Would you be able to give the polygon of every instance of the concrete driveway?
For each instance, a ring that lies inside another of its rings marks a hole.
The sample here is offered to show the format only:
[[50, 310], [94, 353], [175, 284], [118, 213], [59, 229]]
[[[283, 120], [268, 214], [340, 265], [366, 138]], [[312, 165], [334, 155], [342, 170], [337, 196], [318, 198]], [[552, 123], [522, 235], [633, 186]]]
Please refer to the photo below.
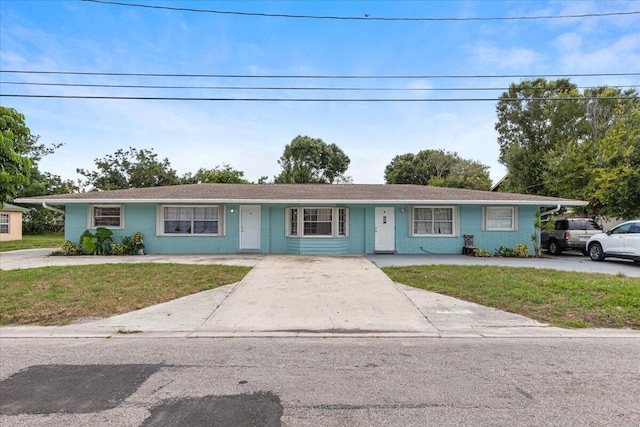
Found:
[[[383, 260], [408, 263], [425, 263], [434, 257], [375, 256], [366, 258], [361, 256], [223, 255], [116, 257], [47, 257], [34, 251], [2, 254], [0, 265], [3, 269], [22, 268], [73, 262], [80, 263], [123, 261], [128, 262], [161, 262], [253, 265], [253, 269], [241, 282], [121, 315], [58, 327], [12, 326], [0, 328], [0, 337], [128, 337], [132, 336], [225, 337], [287, 336], [340, 337], [368, 336], [421, 337], [640, 337], [640, 331], [618, 330], [571, 330], [552, 327], [524, 317], [434, 293], [394, 283], [372, 262], [383, 265]], [[458, 261], [479, 260], [474, 258], [457, 257]]]

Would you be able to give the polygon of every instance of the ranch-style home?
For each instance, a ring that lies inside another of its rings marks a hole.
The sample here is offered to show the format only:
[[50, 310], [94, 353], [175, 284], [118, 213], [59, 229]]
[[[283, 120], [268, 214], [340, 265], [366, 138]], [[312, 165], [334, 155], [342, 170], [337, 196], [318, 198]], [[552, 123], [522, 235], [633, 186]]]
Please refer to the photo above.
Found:
[[234, 253], [351, 254], [389, 253], [406, 254], [460, 254], [473, 235], [473, 246], [493, 252], [501, 246], [512, 247], [520, 243], [531, 245], [535, 214], [540, 209], [551, 211], [564, 206], [586, 205], [583, 201], [528, 195], [414, 185], [316, 184], [193, 184], [174, 186], [91, 192], [24, 198], [15, 202], [65, 207], [65, 238], [77, 244], [84, 230], [106, 227], [114, 231], [114, 241], [139, 231], [144, 234], [145, 253]]
[[6, 241], [21, 240], [22, 238], [22, 222], [24, 213], [28, 212], [28, 210], [5, 202], [0, 208], [0, 242]]

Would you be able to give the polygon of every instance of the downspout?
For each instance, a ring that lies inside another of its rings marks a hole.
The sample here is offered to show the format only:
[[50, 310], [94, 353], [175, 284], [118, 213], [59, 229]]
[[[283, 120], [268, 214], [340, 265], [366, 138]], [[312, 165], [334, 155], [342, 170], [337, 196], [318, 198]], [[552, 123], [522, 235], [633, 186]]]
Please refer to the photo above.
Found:
[[557, 207], [551, 210], [544, 212], [541, 213], [541, 217], [542, 217], [557, 213], [561, 208], [561, 204], [558, 204]]
[[42, 202], [41, 204], [43, 208], [57, 213], [63, 215], [65, 214], [65, 211], [62, 210], [57, 208], [52, 207], [46, 204], [46, 202]]

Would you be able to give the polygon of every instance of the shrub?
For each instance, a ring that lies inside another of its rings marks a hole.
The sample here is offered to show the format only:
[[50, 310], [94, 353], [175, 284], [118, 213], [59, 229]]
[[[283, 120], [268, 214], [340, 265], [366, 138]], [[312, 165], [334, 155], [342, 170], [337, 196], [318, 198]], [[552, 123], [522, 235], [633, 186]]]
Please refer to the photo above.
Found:
[[52, 212], [43, 208], [31, 208], [23, 217], [23, 234], [28, 235], [37, 235], [44, 234], [48, 230], [48, 226], [53, 223], [54, 216]]
[[529, 255], [529, 249], [528, 245], [524, 244], [517, 244], [515, 248], [511, 248], [502, 246], [497, 250], [496, 255], [503, 257], [523, 258], [527, 258]]
[[85, 230], [80, 237], [80, 244], [88, 254], [97, 255], [105, 255], [109, 253], [109, 246], [112, 242], [113, 231], [103, 227], [97, 227], [94, 235], [90, 230]]
[[78, 246], [74, 244], [71, 241], [67, 240], [62, 244], [60, 251], [56, 251], [50, 255], [65, 255], [69, 256], [78, 255], [83, 255], [84, 253], [81, 247]]
[[473, 255], [477, 257], [492, 257], [492, 254], [488, 251], [483, 249], [477, 248], [475, 248], [474, 251]]
[[517, 244], [515, 250], [516, 257], [521, 258], [527, 258], [529, 255], [529, 246], [526, 244]]
[[139, 255], [144, 248], [143, 237], [142, 232], [136, 232], [131, 236], [126, 236], [121, 239], [124, 252], [124, 254], [129, 255]]
[[113, 255], [125, 255], [125, 248], [124, 244], [116, 243], [115, 242], [110, 244], [110, 254]]

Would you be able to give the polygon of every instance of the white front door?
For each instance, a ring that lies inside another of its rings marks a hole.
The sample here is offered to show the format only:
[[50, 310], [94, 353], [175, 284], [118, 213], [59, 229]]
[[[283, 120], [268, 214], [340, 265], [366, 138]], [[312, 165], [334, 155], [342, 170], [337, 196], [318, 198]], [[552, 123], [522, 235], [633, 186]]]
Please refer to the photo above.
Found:
[[240, 250], [260, 250], [260, 234], [261, 222], [260, 215], [261, 211], [260, 206], [240, 206]]
[[375, 251], [395, 251], [395, 211], [393, 207], [375, 207]]

